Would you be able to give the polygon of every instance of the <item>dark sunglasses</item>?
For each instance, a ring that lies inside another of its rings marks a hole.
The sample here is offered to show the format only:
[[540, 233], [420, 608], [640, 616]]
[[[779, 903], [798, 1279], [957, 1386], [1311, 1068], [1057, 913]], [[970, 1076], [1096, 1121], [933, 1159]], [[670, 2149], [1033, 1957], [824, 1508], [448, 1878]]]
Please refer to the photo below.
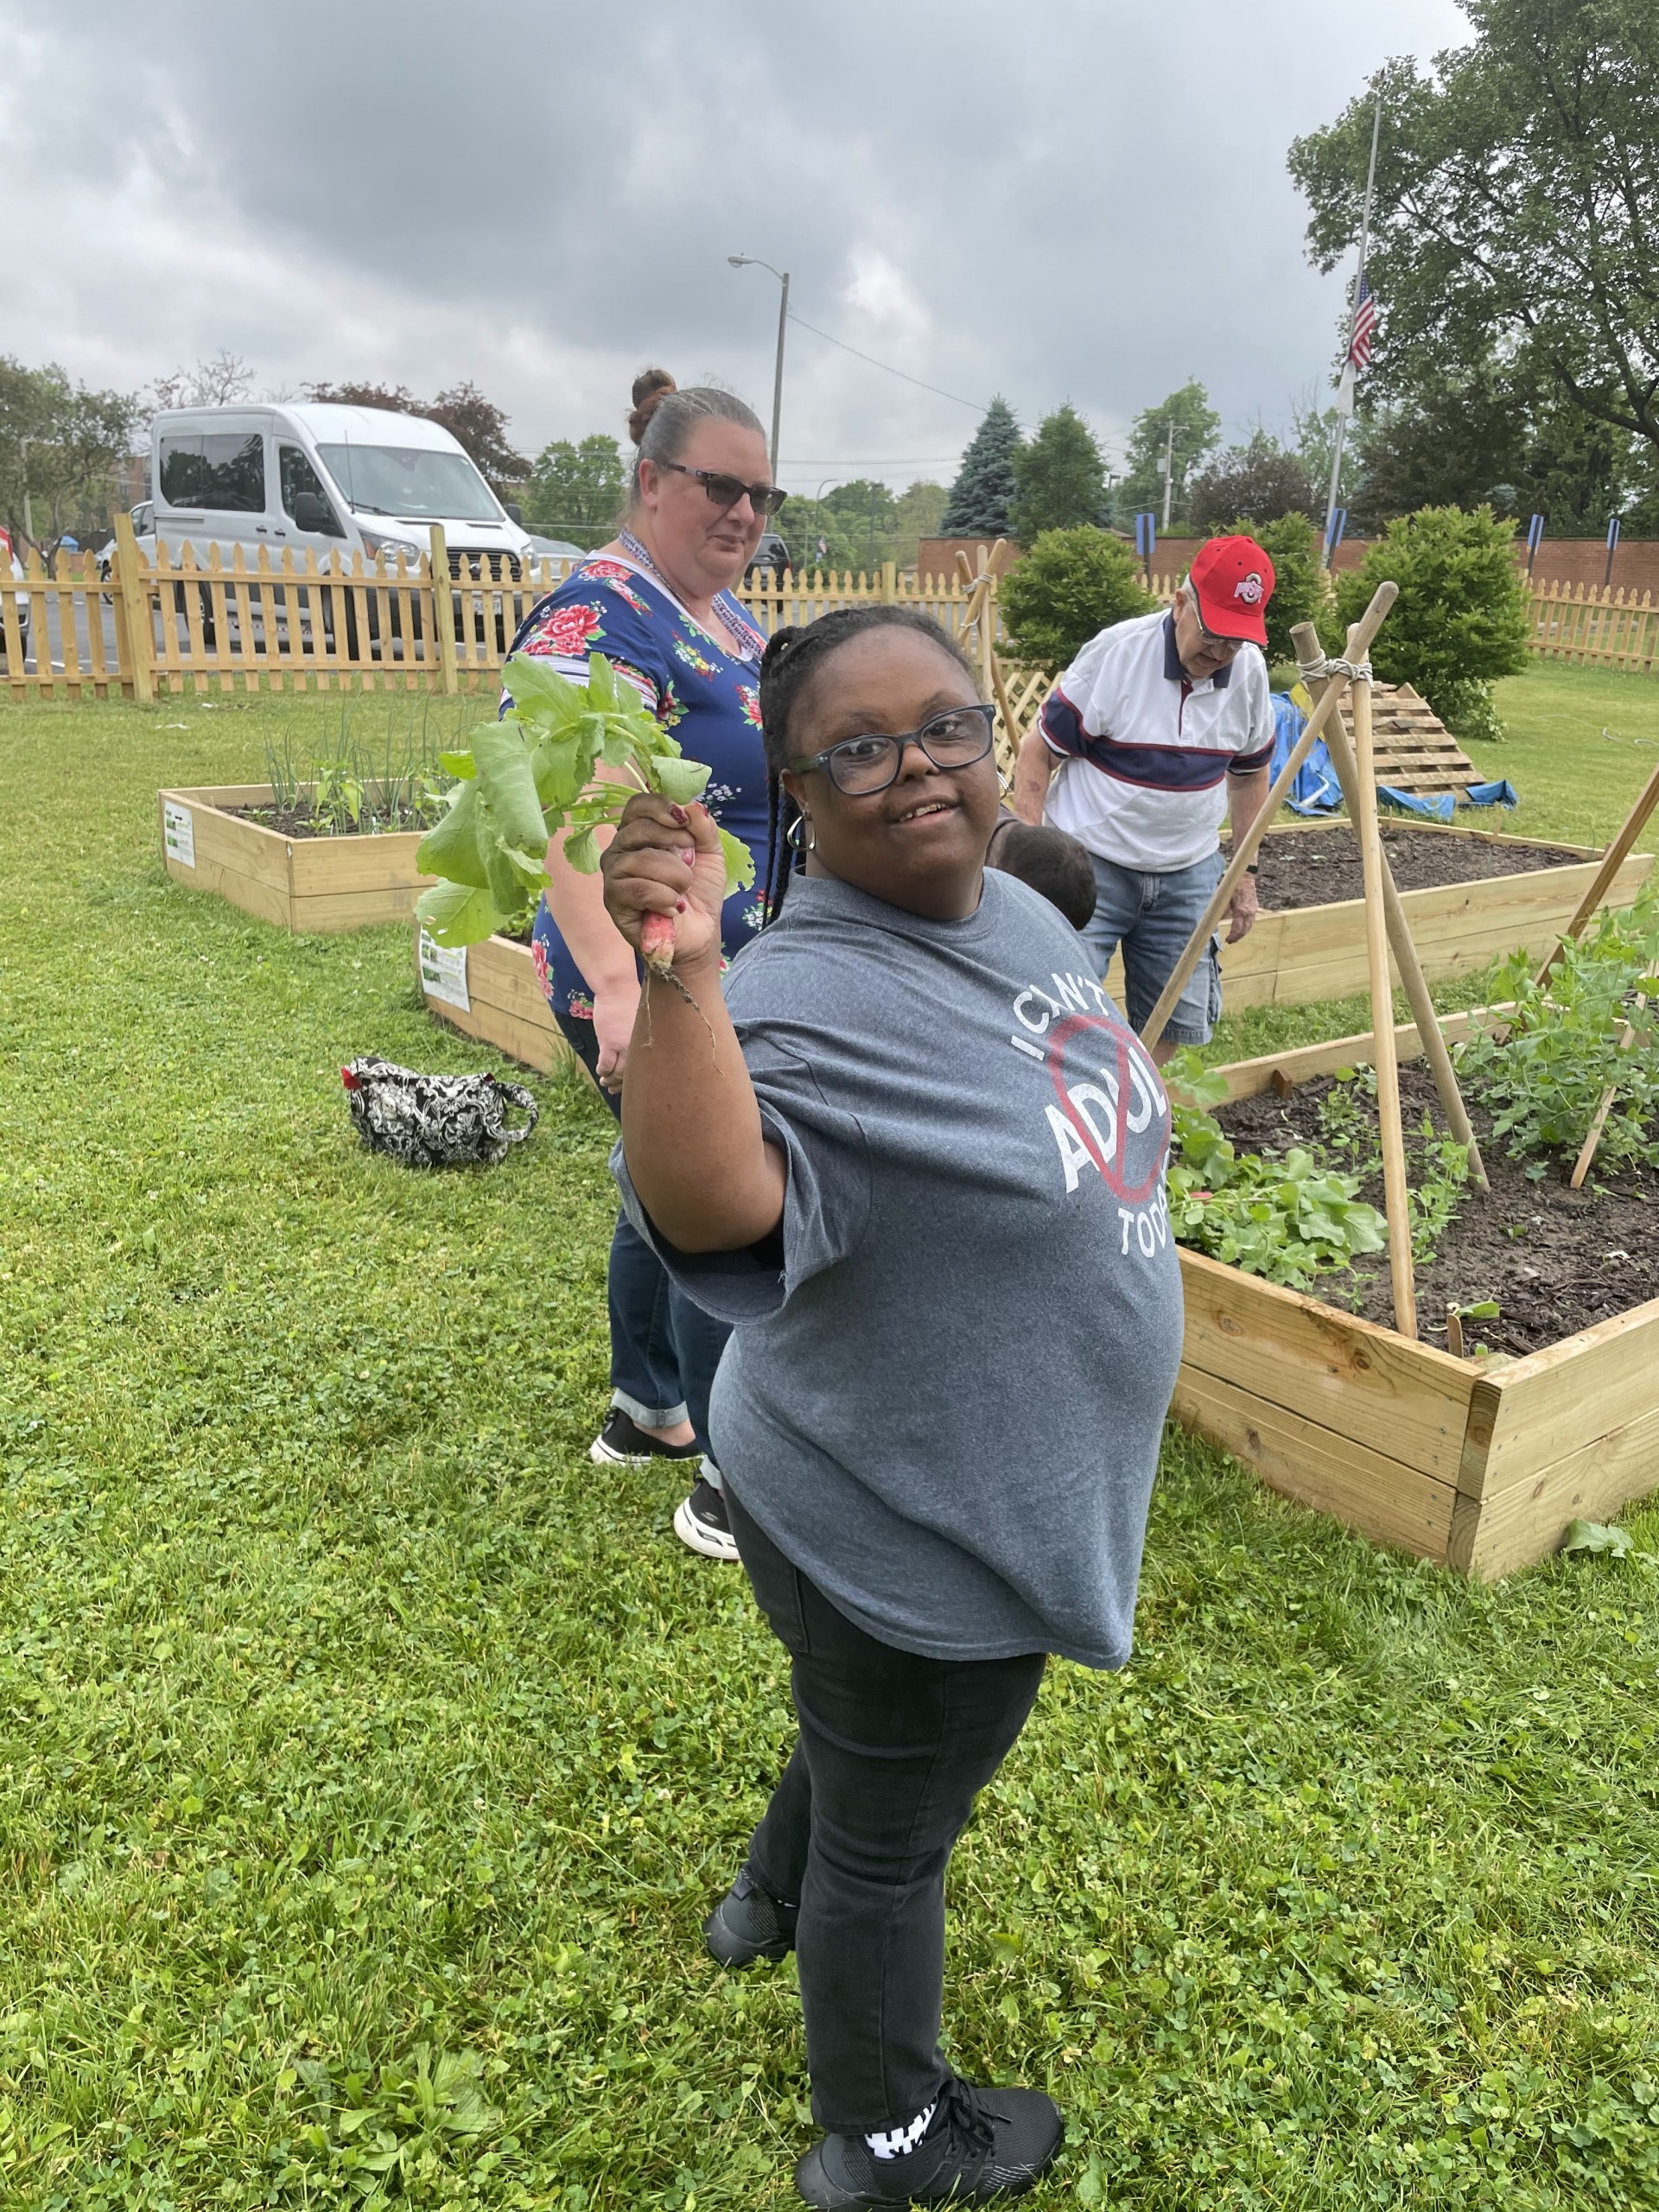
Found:
[[747, 484], [729, 474], [692, 467], [674, 461], [657, 461], [657, 467], [689, 474], [701, 483], [709, 500], [722, 511], [734, 507], [747, 495], [756, 515], [775, 516], [788, 496], [783, 488], [768, 484]]
[[887, 788], [899, 776], [906, 747], [914, 742], [935, 766], [946, 771], [963, 769], [985, 757], [992, 750], [995, 706], [982, 704], [950, 709], [934, 717], [918, 730], [899, 735], [872, 734], [842, 740], [819, 753], [786, 764], [797, 773], [820, 767], [844, 795], [872, 795]]

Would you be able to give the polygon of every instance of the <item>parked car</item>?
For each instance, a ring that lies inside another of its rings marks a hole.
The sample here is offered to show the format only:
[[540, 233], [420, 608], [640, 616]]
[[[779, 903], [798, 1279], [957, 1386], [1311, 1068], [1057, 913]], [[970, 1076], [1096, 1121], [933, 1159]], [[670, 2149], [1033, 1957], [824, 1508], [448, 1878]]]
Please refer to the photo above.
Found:
[[585, 550], [569, 542], [531, 533], [528, 537], [529, 550], [539, 558], [575, 563], [582, 558]]
[[480, 578], [483, 556], [508, 556], [515, 565], [530, 550], [527, 534], [511, 518], [455, 436], [438, 423], [396, 411], [327, 404], [269, 404], [164, 410], [153, 418], [151, 451], [154, 535], [175, 552], [188, 543], [204, 566], [214, 548], [227, 565], [238, 548], [251, 566], [264, 546], [277, 558], [287, 549], [305, 552], [418, 556], [429, 551], [432, 524], [443, 526], [452, 576]]
[[[14, 548], [9, 531], [0, 525], [0, 563], [3, 563], [12, 581], [20, 583], [26, 575], [23, 566]], [[20, 595], [15, 602], [22, 654], [27, 658], [30, 603], [29, 598]], [[3, 621], [0, 621], [0, 653], [6, 651], [6, 632]]]
[[[155, 537], [152, 501], [144, 500], [133, 506], [130, 512], [136, 539], [141, 551], [149, 558], [154, 559]], [[110, 580], [116, 546], [112, 534], [110, 541], [100, 548], [97, 556], [99, 572], [101, 580], [106, 582]]]
[[745, 583], [753, 583], [759, 571], [770, 570], [779, 583], [793, 566], [785, 539], [777, 531], [766, 531], [762, 534], [755, 553], [745, 571]]

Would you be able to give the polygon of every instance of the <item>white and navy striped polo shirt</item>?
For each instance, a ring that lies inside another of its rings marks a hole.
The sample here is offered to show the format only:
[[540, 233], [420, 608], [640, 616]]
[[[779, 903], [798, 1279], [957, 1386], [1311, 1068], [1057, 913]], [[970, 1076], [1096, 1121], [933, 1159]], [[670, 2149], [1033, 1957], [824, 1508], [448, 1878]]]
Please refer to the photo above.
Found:
[[1265, 659], [1250, 644], [1214, 677], [1194, 682], [1187, 677], [1176, 648], [1173, 616], [1162, 611], [1115, 625], [1091, 639], [1061, 677], [1041, 712], [1040, 729], [1047, 747], [1064, 761], [1051, 787], [1046, 818], [1106, 860], [1147, 874], [1186, 868], [1216, 851], [1226, 806], [1226, 777], [1262, 769], [1271, 761], [1275, 731]]

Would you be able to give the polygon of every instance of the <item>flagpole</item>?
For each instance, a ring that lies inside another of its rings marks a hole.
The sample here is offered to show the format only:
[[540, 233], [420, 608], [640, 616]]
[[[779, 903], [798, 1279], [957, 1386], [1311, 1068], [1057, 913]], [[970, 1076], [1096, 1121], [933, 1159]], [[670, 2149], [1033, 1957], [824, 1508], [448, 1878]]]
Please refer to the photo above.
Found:
[[1337, 401], [1338, 415], [1320, 563], [1321, 569], [1329, 568], [1332, 556], [1332, 542], [1346, 428], [1353, 411], [1356, 373], [1351, 356], [1365, 274], [1381, 117], [1380, 89], [1375, 102], [1373, 129], [1360, 232], [1358, 268], [1353, 290], [1347, 346]]

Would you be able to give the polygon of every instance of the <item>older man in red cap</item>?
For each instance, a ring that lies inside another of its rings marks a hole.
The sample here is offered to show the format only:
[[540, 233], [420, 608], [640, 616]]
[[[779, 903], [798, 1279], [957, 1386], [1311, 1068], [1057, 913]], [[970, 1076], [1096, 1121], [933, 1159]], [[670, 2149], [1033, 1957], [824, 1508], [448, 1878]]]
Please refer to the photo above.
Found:
[[[1228, 815], [1236, 836], [1256, 817], [1268, 795], [1274, 730], [1265, 657], [1265, 611], [1275, 583], [1271, 558], [1252, 538], [1236, 536], [1210, 539], [1198, 552], [1169, 610], [1116, 624], [1090, 640], [1063, 675], [1019, 752], [1013, 803], [1023, 820], [1048, 822], [1081, 841], [1093, 858], [1097, 894], [1094, 917], [1084, 933], [1103, 975], [1115, 950], [1123, 950], [1128, 1016], [1138, 1029], [1147, 1019], [1223, 873], [1217, 832]], [[1218, 943], [1213, 940], [1153, 1050], [1160, 1064], [1180, 1046], [1207, 1043], [1220, 1010]], [[1229, 911], [1229, 943], [1243, 938], [1257, 913], [1254, 868], [1242, 879]]]

